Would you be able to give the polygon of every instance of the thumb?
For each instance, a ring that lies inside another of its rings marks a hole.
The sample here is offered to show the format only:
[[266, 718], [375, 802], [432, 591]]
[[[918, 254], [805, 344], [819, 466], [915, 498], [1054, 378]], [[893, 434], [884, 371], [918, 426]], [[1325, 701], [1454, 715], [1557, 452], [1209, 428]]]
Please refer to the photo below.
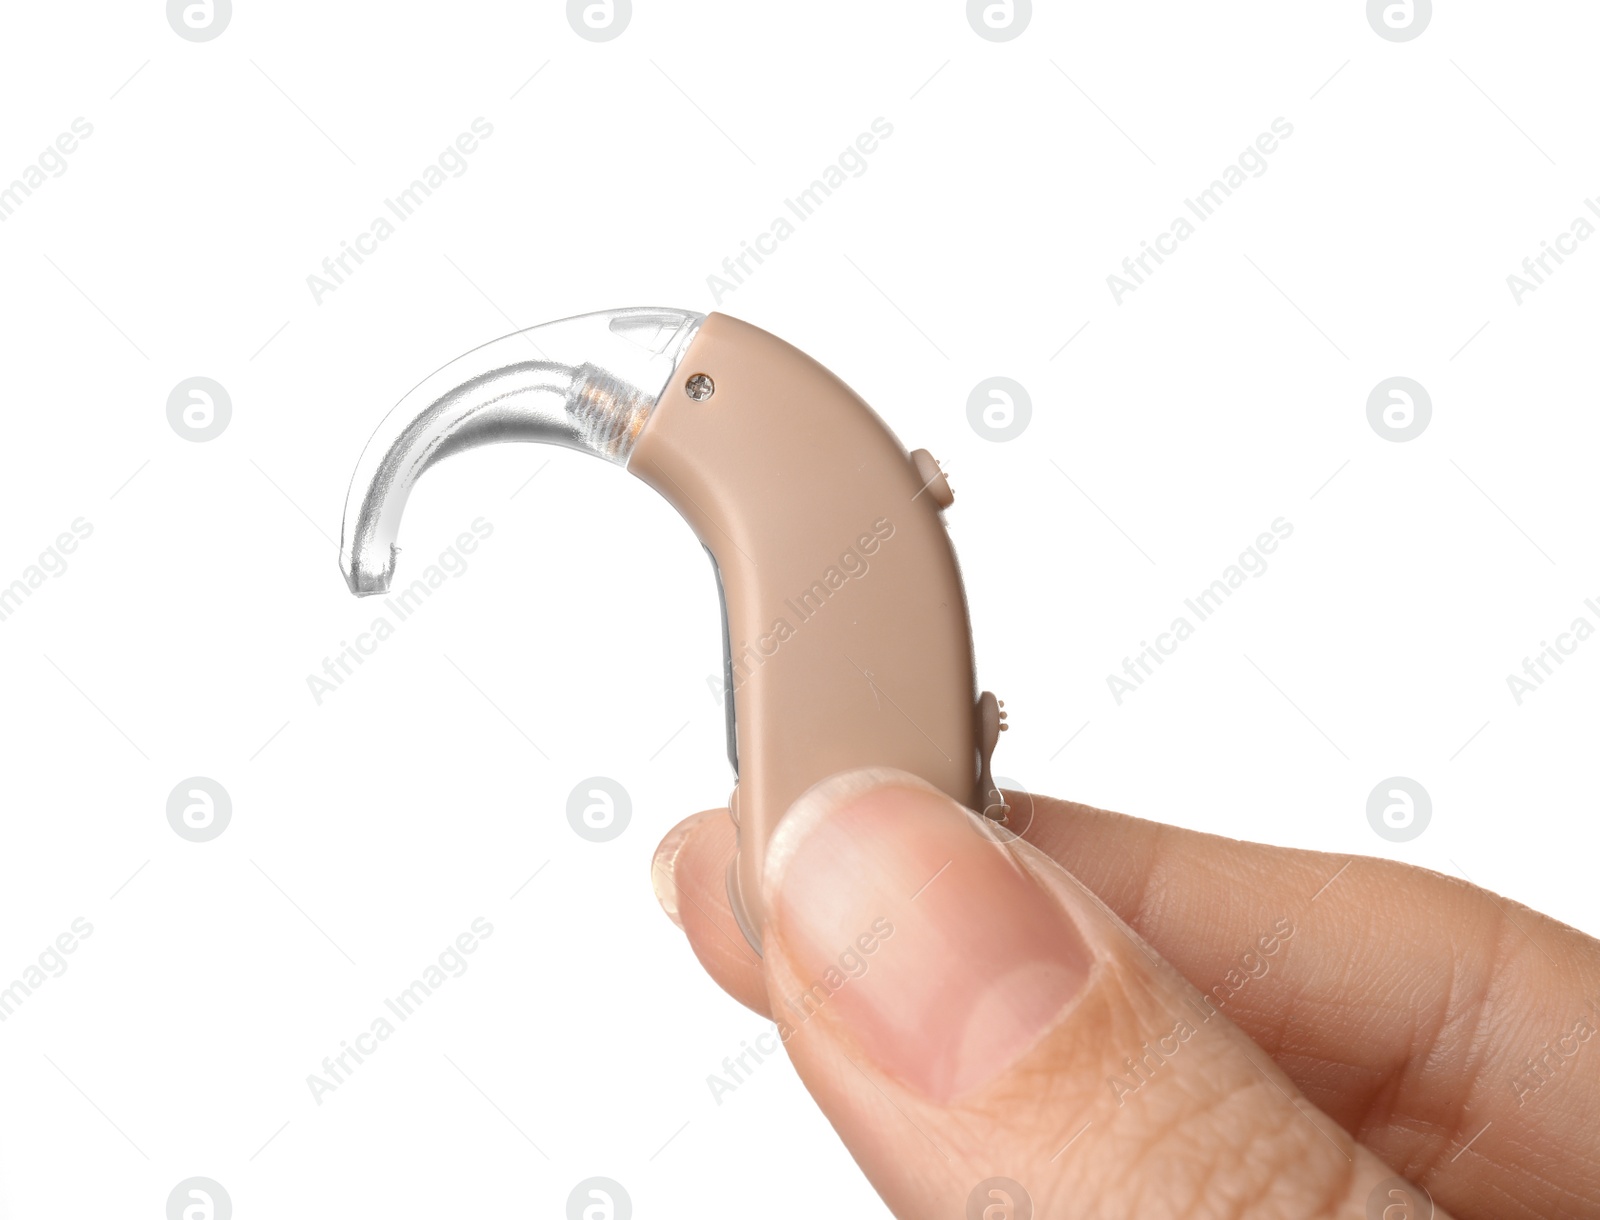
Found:
[[779, 825], [765, 867], [766, 930], [762, 965], [770, 1010], [801, 1078], [891, 1209], [905, 1220], [962, 1216], [998, 1220], [1067, 1216], [1366, 1217], [1370, 1200], [1406, 1184], [1303, 1098], [1273, 1062], [1077, 881], [1036, 849], [904, 772], [868, 771], [837, 776], [806, 793]]

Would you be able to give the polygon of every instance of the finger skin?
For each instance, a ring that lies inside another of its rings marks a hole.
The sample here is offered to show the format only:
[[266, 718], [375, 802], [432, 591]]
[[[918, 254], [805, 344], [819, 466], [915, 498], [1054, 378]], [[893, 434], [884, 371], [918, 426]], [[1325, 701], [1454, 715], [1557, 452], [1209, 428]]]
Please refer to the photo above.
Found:
[[913, 776], [880, 772], [834, 777], [801, 799], [774, 836], [764, 872], [764, 973], [779, 1032], [800, 1077], [893, 1212], [904, 1220], [960, 1216], [999, 1178], [1007, 1194], [1031, 1198], [1034, 1215], [1188, 1217], [1198, 1220], [1357, 1220], [1392, 1171], [1303, 1099], [1270, 1060], [1089, 892], [1030, 844], [1008, 837]]
[[[1028, 838], [1084, 875], [1082, 879], [1203, 990], [1222, 985], [1226, 1011], [1322, 1109], [1390, 1164], [1461, 1217], [1600, 1217], [1600, 1042], [1595, 1000], [1600, 997], [1600, 945], [1572, 928], [1459, 880], [1393, 862], [1250, 845], [1060, 802], [1041, 801]], [[1262, 976], [1235, 990], [1226, 982], [1250, 947], [1251, 930], [1286, 914], [1299, 930]]]
[[[1064, 802], [1011, 794], [1025, 838], [1071, 871], [1264, 1049], [1316, 1106], [1459, 1216], [1600, 1217], [1600, 1037], [1600, 1014], [1600, 947], [1570, 928], [1454, 879], [1388, 862], [1244, 844]], [[676, 884], [703, 909], [687, 928], [695, 951], [715, 980], [744, 1004], [768, 1016], [759, 963], [731, 922], [722, 879], [734, 845], [726, 814], [706, 819], [679, 854]], [[1275, 933], [1286, 919], [1292, 935]]]
[[696, 956], [711, 978], [738, 1001], [764, 1016], [769, 1016], [760, 958], [752, 949], [733, 917], [726, 889], [727, 871], [735, 851], [736, 831], [726, 808], [695, 814], [666, 835], [652, 862], [652, 881], [658, 894], [675, 892], [676, 921], [683, 929]]

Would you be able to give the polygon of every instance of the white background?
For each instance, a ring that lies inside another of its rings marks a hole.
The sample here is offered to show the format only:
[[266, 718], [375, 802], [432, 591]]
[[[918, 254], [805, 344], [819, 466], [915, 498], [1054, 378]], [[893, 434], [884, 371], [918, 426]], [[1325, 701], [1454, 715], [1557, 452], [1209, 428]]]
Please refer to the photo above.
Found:
[[[650, 304], [731, 312], [785, 337], [840, 373], [914, 446], [942, 459], [958, 494], [948, 518], [967, 579], [981, 680], [1013, 713], [996, 768], [1035, 789], [1209, 831], [1342, 853], [1384, 854], [1463, 876], [1596, 932], [1590, 769], [1600, 642], [1589, 642], [1519, 707], [1505, 680], [1600, 594], [1592, 542], [1594, 241], [1518, 304], [1505, 281], [1600, 190], [1593, 136], [1594, 5], [1449, 3], [1414, 42], [1380, 39], [1359, 2], [1044, 6], [1012, 42], [980, 39], [958, 3], [638, 3], [619, 39], [581, 40], [558, 4], [241, 3], [214, 42], [185, 42], [149, 1], [8, 7], [0, 53], [0, 183], [19, 175], [80, 116], [94, 132], [0, 227], [6, 442], [0, 453], [0, 585], [20, 577], [77, 517], [94, 532], [0, 627], [5, 762], [0, 870], [0, 985], [18, 976], [79, 916], [94, 933], [0, 1028], [0, 1176], [12, 1215], [161, 1217], [174, 1184], [196, 1174], [224, 1183], [238, 1216], [564, 1215], [569, 1189], [592, 1174], [622, 1181], [639, 1216], [874, 1215], [882, 1208], [781, 1060], [716, 1104], [705, 1079], [764, 1026], [710, 985], [649, 892], [650, 850], [678, 818], [726, 799], [716, 594], [698, 542], [647, 487], [586, 456], [521, 446], [474, 453], [431, 472], [410, 504], [402, 565], [425, 561], [481, 516], [495, 532], [436, 596], [319, 706], [306, 679], [374, 616], [336, 571], [340, 511], [354, 460], [384, 411], [437, 364], [511, 329], [594, 309]], [[479, 915], [496, 928], [470, 963], [340, 1089], [315, 1104], [305, 1081]], [[1105, 680], [1279, 516], [1295, 528], [1269, 565], [1119, 707]], [[1295, 132], [1195, 236], [1119, 306], [1105, 281], [1281, 116]], [[481, 115], [494, 134], [353, 276], [318, 303], [306, 281]], [[894, 134], [753, 276], [718, 302], [707, 280], [881, 115]], [[588, 775], [615, 776], [632, 795], [633, 822], [613, 843], [586, 843], [567, 826], [566, 795]], [[214, 842], [187, 843], [166, 823], [167, 793], [196, 774], [228, 789], [234, 819]], [[1411, 843], [1383, 841], [1366, 822], [1367, 793], [1396, 774], [1428, 789], [1434, 819]], [[967, 393], [990, 375], [1026, 386], [1034, 416], [1020, 438], [994, 444], [967, 423]], [[1368, 391], [1392, 375], [1424, 384], [1434, 415], [1419, 439], [1394, 444], [1367, 423]], [[194, 444], [168, 426], [167, 393], [193, 375], [225, 385], [234, 415], [218, 439]]]

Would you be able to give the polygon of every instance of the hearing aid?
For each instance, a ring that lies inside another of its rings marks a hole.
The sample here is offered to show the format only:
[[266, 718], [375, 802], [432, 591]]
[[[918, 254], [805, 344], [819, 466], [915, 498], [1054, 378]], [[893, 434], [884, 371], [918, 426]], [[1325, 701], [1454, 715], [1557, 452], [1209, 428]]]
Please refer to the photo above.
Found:
[[966, 599], [943, 513], [954, 499], [945, 474], [925, 449], [909, 453], [869, 406], [828, 369], [777, 337], [729, 316], [651, 307], [586, 314], [506, 335], [446, 364], [406, 394], [373, 434], [354, 471], [344, 515], [339, 564], [353, 594], [386, 593], [395, 573], [399, 524], [413, 484], [436, 461], [483, 444], [517, 441], [543, 442], [593, 453], [627, 469], [662, 495], [684, 518], [711, 557], [722, 613], [727, 742], [736, 785], [727, 805], [738, 832], [727, 888], [735, 919], [758, 954], [765, 920], [760, 873], [776, 827], [790, 805], [813, 784], [838, 772], [868, 766], [896, 767], [921, 777], [972, 809], [1003, 815], [989, 763], [1006, 715], [994, 695], [977, 691]]

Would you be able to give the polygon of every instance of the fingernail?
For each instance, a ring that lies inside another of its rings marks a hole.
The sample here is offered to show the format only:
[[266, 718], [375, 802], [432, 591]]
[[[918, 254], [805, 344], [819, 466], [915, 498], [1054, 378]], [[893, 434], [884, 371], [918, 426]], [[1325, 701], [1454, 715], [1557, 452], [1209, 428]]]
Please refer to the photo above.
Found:
[[796, 993], [779, 998], [790, 1026], [821, 1018], [844, 1029], [862, 1053], [889, 1074], [937, 1103], [952, 1100], [993, 1081], [1052, 1028], [1086, 985], [1094, 956], [1061, 902], [973, 815], [911, 775], [871, 770], [839, 776], [809, 791], [781, 821], [765, 865], [764, 886], [774, 934]]
[[678, 856], [694, 830], [705, 818], [720, 813], [726, 816], [724, 811], [708, 811], [693, 816], [676, 825], [660, 842], [652, 858], [651, 873], [652, 888], [659, 903], [670, 920], [682, 930], [684, 926], [679, 910], [679, 902], [675, 873]]

